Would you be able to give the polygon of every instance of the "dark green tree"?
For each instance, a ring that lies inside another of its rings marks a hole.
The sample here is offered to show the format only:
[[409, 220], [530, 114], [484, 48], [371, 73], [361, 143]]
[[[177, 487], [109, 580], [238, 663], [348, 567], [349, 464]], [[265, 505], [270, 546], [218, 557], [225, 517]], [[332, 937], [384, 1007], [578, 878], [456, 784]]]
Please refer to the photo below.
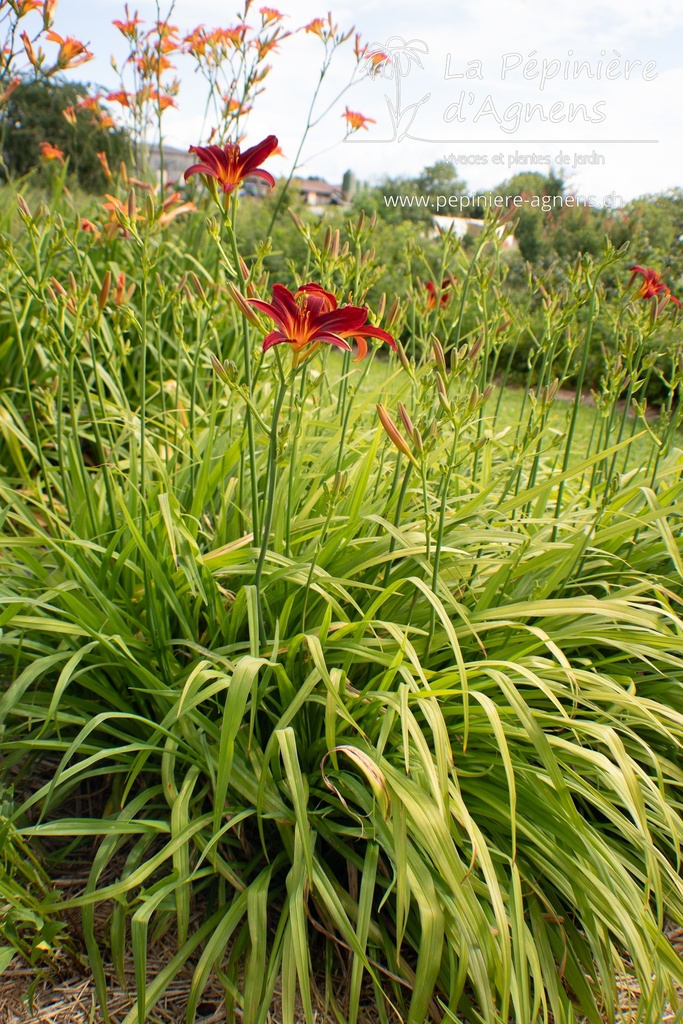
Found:
[[[41, 163], [41, 142], [47, 142], [61, 150], [69, 160], [69, 169], [83, 189], [90, 191], [101, 191], [106, 181], [97, 153], [104, 152], [111, 167], [115, 169], [121, 160], [128, 160], [130, 153], [129, 137], [124, 130], [102, 124], [102, 116], [108, 114], [105, 108], [94, 109], [82, 106], [89, 93], [87, 85], [56, 79], [24, 82], [14, 91], [2, 113], [0, 140], [2, 151], [2, 166], [0, 172], [6, 176], [17, 177], [25, 175]], [[73, 112], [69, 121], [63, 114], [71, 108]]]

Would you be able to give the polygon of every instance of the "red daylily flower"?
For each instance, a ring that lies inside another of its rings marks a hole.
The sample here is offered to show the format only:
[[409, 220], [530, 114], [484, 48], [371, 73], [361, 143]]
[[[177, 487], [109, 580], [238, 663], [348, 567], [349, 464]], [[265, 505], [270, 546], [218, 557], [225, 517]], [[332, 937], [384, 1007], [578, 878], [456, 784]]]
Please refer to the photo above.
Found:
[[263, 352], [277, 345], [287, 343], [293, 347], [294, 366], [298, 366], [324, 343], [333, 345], [346, 351], [352, 351], [347, 339], [355, 338], [358, 348], [357, 361], [365, 357], [368, 348], [366, 339], [371, 336], [387, 343], [392, 349], [396, 350], [395, 340], [388, 332], [367, 323], [368, 308], [350, 305], [339, 307], [335, 296], [314, 282], [299, 287], [294, 294], [282, 284], [275, 284], [272, 291], [273, 301], [269, 303], [256, 299], [249, 299], [250, 304], [270, 317], [278, 328], [267, 335], [263, 343]]
[[271, 174], [257, 165], [272, 154], [278, 146], [278, 140], [274, 135], [270, 135], [260, 143], [242, 152], [236, 143], [227, 143], [223, 147], [216, 145], [190, 147], [190, 152], [195, 152], [201, 161], [186, 170], [184, 176], [186, 182], [192, 174], [200, 174], [206, 178], [213, 178], [220, 184], [224, 193], [229, 195], [248, 176], [260, 177], [268, 183], [271, 189], [275, 186], [275, 180]]
[[642, 275], [643, 280], [636, 295], [640, 298], [648, 299], [663, 295], [679, 307], [681, 306], [681, 301], [672, 294], [670, 288], [662, 281], [660, 273], [651, 268], [644, 268], [637, 265], [630, 267], [631, 275], [629, 286], [631, 285], [638, 274]]
[[[445, 278], [442, 282], [439, 292], [439, 303], [441, 307], [445, 307], [450, 300], [451, 296], [448, 290], [452, 288], [454, 281], [450, 278]], [[435, 309], [437, 302], [437, 292], [434, 284], [431, 280], [426, 283], [425, 288], [428, 294], [426, 307], [428, 311]]]

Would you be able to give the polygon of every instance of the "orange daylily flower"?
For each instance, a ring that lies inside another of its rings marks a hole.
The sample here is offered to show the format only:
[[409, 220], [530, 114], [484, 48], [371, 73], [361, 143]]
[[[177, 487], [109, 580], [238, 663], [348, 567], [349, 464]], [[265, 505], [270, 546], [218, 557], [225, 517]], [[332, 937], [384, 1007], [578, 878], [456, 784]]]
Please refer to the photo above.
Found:
[[113, 92], [106, 95], [106, 100], [110, 102], [116, 102], [125, 107], [130, 108], [130, 94], [123, 90], [119, 90], [114, 92]]
[[0, 95], [0, 107], [10, 98], [12, 94], [21, 83], [21, 77], [15, 77]]
[[315, 18], [308, 24], [304, 28], [307, 33], [315, 34], [322, 38], [323, 36], [325, 25], [325, 20], [321, 18]]
[[142, 23], [142, 19], [138, 18], [136, 10], [134, 17], [130, 18], [127, 5], [126, 6], [126, 21], [114, 20], [112, 23], [121, 33], [131, 39], [136, 33], [136, 29], [137, 25]]
[[347, 122], [349, 126], [349, 131], [356, 131], [362, 128], [366, 130], [369, 123], [377, 123], [374, 119], [365, 116], [358, 112], [351, 111], [347, 106], [346, 109], [342, 116]]
[[258, 10], [263, 17], [266, 24], [268, 24], [273, 21], [281, 20], [285, 17], [281, 12], [276, 9], [267, 7], [263, 7]]
[[100, 237], [100, 232], [97, 226], [91, 221], [83, 217], [80, 224], [81, 229], [87, 233], [92, 233], [98, 240]]
[[72, 127], [76, 127], [77, 123], [77, 118], [75, 109], [73, 105], [70, 105], [65, 108], [62, 111], [63, 116]]
[[216, 180], [225, 194], [230, 194], [248, 176], [263, 178], [273, 188], [276, 182], [271, 174], [257, 165], [272, 154], [278, 144], [277, 137], [270, 135], [260, 143], [242, 152], [236, 143], [227, 143], [223, 147], [215, 145], [190, 147], [190, 152], [194, 152], [199, 158], [200, 162], [187, 169], [184, 174], [185, 181], [194, 174], [201, 174], [203, 178]]
[[40, 143], [41, 153], [41, 158], [45, 163], [53, 160], [57, 160], [63, 164], [65, 163], [63, 151], [57, 147], [45, 141]]
[[107, 155], [105, 151], [95, 153], [101, 165], [106, 178], [109, 182], [113, 179], [112, 173], [108, 164]]
[[43, 5], [41, 0], [18, 0], [16, 9], [17, 17], [18, 19], [24, 16], [32, 10], [41, 9]]
[[299, 287], [294, 294], [282, 284], [274, 284], [272, 291], [273, 299], [272, 303], [250, 298], [250, 304], [270, 317], [278, 328], [267, 335], [263, 343], [264, 352], [277, 345], [285, 343], [292, 347], [294, 367], [298, 365], [313, 354], [323, 344], [330, 344], [346, 351], [352, 351], [348, 339], [355, 339], [358, 349], [357, 361], [365, 357], [368, 349], [366, 338], [373, 337], [385, 342], [395, 350], [396, 342], [388, 332], [367, 323], [368, 308], [351, 305], [339, 307], [335, 296], [314, 282]]
[[186, 202], [173, 206], [181, 197], [179, 192], [175, 191], [166, 198], [162, 204], [162, 213], [157, 222], [160, 227], [164, 227], [180, 215], [191, 212], [196, 212], [197, 206], [192, 202]]
[[38, 70], [38, 61], [36, 56], [30, 39], [27, 32], [22, 32], [20, 37], [23, 43], [26, 54], [29, 61], [34, 68]]
[[50, 30], [45, 33], [45, 38], [59, 45], [59, 50], [57, 58], [57, 66], [61, 69], [73, 68], [92, 59], [93, 55], [84, 44], [72, 37], [68, 37], [64, 38], [54, 31]]

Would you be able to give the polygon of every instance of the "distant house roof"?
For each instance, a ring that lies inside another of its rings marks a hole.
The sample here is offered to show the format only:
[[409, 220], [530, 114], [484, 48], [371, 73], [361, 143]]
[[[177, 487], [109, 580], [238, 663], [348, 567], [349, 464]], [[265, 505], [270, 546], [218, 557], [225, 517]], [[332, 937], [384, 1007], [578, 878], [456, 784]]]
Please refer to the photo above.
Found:
[[312, 177], [305, 179], [298, 179], [296, 184], [301, 195], [305, 196], [311, 205], [341, 204], [345, 203], [342, 187], [341, 185], [332, 185], [322, 179]]

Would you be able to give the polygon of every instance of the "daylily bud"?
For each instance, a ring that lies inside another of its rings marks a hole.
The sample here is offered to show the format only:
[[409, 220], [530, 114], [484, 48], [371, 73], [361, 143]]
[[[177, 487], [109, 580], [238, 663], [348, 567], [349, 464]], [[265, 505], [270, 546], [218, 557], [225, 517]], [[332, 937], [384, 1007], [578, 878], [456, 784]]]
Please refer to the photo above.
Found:
[[25, 30], [21, 35], [21, 39], [24, 45], [25, 51], [28, 59], [36, 71], [39, 66], [32, 44], [27, 32]]
[[382, 293], [377, 308], [377, 322], [381, 321], [386, 305], [386, 293]]
[[205, 292], [203, 287], [199, 279], [194, 271], [190, 271], [188, 276], [191, 283], [196, 293], [202, 300], [205, 296]]
[[359, 233], [363, 230], [365, 223], [365, 212], [361, 211], [357, 224], [357, 232]]
[[67, 292], [58, 280], [53, 276], [51, 279], [51, 283], [56, 293], [61, 297], [66, 296]]
[[330, 254], [333, 258], [337, 258], [339, 254], [340, 242], [340, 233], [339, 229], [336, 229], [332, 236], [330, 248]]
[[25, 217], [31, 219], [31, 213], [29, 208], [23, 196], [18, 194], [17, 199], [17, 204], [20, 211]]
[[386, 325], [387, 329], [391, 329], [398, 316], [400, 309], [400, 302], [398, 297], [396, 297], [393, 302], [388, 313]]
[[404, 349], [400, 341], [397, 341], [397, 352], [402, 366], [408, 373], [412, 374], [412, 368]]
[[384, 406], [380, 402], [376, 407], [380, 421], [386, 433], [397, 449], [409, 458], [413, 463], [415, 460], [413, 454]]
[[556, 394], [559, 387], [559, 378], [555, 378], [549, 386], [548, 391], [548, 402], [552, 401]]
[[241, 256], [239, 256], [239, 267], [244, 281], [247, 281], [250, 275], [249, 270], [245, 262]]
[[439, 402], [444, 411], [449, 414], [451, 413], [451, 405], [443, 379], [440, 375], [437, 375], [437, 394]]
[[496, 333], [499, 334], [506, 330], [509, 325], [513, 322], [511, 318], [504, 321], [497, 329]]
[[323, 243], [323, 253], [328, 254], [330, 250], [331, 241], [332, 237], [332, 229], [328, 225], [325, 235]]
[[441, 375], [445, 376], [447, 372], [444, 351], [440, 342], [436, 336], [432, 334], [432, 353], [437, 366], [438, 371]]
[[412, 438], [414, 434], [415, 429], [409, 414], [403, 403], [399, 402], [398, 405], [398, 411], [404, 426], [409, 436]]
[[72, 294], [76, 294], [77, 290], [77, 284], [73, 272], [69, 270], [69, 289]]
[[101, 314], [105, 306], [110, 292], [112, 274], [110, 270], [107, 270], [103, 278], [103, 282], [98, 296], [97, 303], [98, 308]]
[[474, 360], [480, 351], [484, 343], [484, 336], [480, 334], [480, 336], [470, 349], [468, 355], [470, 360]]
[[290, 216], [298, 230], [304, 230], [304, 226], [301, 220], [291, 208], [289, 211]]
[[119, 166], [119, 174], [124, 185], [128, 183], [128, 177], [127, 168], [125, 163], [122, 159]]
[[129, 220], [133, 223], [136, 219], [137, 211], [135, 191], [132, 187], [129, 193], [127, 204], [127, 212]]
[[213, 353], [211, 355], [211, 363], [216, 373], [219, 377], [226, 385], [230, 385], [230, 379], [223, 365]]
[[256, 312], [239, 290], [234, 285], [232, 282], [228, 282], [226, 286], [231, 298], [243, 316], [254, 326], [261, 329], [262, 325]]

